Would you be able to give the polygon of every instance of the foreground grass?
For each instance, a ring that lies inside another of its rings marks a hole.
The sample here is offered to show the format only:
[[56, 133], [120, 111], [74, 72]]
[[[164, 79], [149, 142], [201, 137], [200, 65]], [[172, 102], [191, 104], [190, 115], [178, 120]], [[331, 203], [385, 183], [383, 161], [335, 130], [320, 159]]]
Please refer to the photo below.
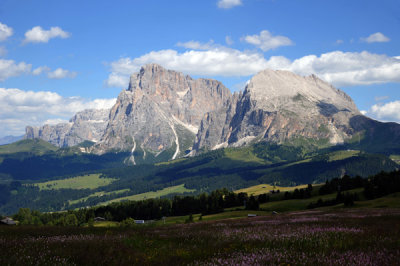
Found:
[[335, 211], [306, 211], [250, 218], [217, 220], [186, 224], [158, 226], [134, 226], [130, 228], [110, 227], [106, 228], [28, 227], [0, 227], [0, 265], [184, 265], [317, 265], [400, 265], [400, 209], [344, 209]]
[[89, 175], [79, 176], [65, 179], [49, 181], [35, 184], [37, 186], [42, 190], [73, 189], [95, 189], [99, 187], [106, 186], [117, 180], [112, 178], [100, 178], [100, 174], [91, 174]]

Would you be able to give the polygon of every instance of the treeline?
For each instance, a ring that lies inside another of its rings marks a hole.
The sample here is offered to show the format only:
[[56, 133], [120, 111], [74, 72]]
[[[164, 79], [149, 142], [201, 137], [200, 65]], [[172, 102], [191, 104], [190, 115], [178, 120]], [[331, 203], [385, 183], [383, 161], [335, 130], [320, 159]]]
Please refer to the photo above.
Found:
[[360, 176], [352, 177], [346, 175], [341, 178], [336, 178], [326, 182], [323, 186], [320, 187], [319, 194], [324, 195], [333, 193], [337, 193], [336, 199], [327, 200], [323, 201], [321, 198], [315, 203], [309, 204], [308, 208], [313, 208], [336, 205], [342, 203], [346, 206], [352, 206], [356, 200], [357, 202], [360, 198], [359, 193], [350, 193], [346, 191], [358, 188], [363, 188], [362, 195], [368, 200], [382, 197], [396, 192], [400, 192], [400, 169], [389, 173], [383, 172], [363, 180]]
[[400, 170], [388, 173], [383, 172], [368, 179], [368, 182], [364, 186], [364, 194], [367, 199], [372, 199], [381, 197], [390, 194], [397, 192], [400, 192]]
[[[31, 211], [26, 208], [21, 208], [14, 218], [22, 224], [53, 225], [84, 225], [93, 223], [95, 217], [102, 217], [106, 219], [120, 222], [129, 219], [149, 220], [160, 219], [165, 216], [179, 216], [200, 213], [204, 215], [221, 212], [226, 208], [243, 207], [250, 210], [255, 210], [259, 209], [260, 204], [273, 200], [298, 199], [308, 198], [316, 194], [318, 191], [313, 192], [313, 187], [309, 185], [305, 189], [297, 189], [292, 192], [280, 193], [275, 192], [274, 195], [264, 194], [257, 196], [249, 196], [245, 193], [235, 193], [225, 189], [216, 190], [208, 194], [204, 193], [196, 196], [175, 196], [171, 199], [166, 198], [160, 199], [151, 199], [139, 201], [130, 201], [115, 203], [105, 206], [86, 208], [64, 212], [52, 213], [42, 213], [38, 211]], [[359, 176], [353, 177], [345, 176], [342, 178], [336, 178], [326, 182], [320, 189], [318, 193], [321, 195], [337, 193], [336, 199], [324, 200], [321, 199], [314, 203], [312, 203], [307, 207], [312, 208], [335, 205], [341, 203], [347, 206], [353, 205], [355, 201], [359, 200], [361, 194], [367, 199], [372, 199], [384, 196], [396, 192], [400, 192], [400, 171], [398, 170], [388, 173], [382, 172], [367, 179], [363, 179]], [[363, 188], [363, 191], [359, 193], [352, 193], [347, 191], [356, 188]], [[13, 185], [18, 186], [17, 182]]]
[[333, 206], [339, 204], [344, 204], [344, 206], [352, 206], [354, 205], [354, 201], [358, 201], [359, 197], [357, 193], [348, 193], [338, 192], [336, 198], [334, 199], [323, 200], [321, 199], [314, 203], [310, 203], [307, 207], [309, 209], [317, 208], [322, 207]]
[[349, 175], [345, 175], [341, 178], [335, 178], [329, 181], [325, 181], [327, 182], [320, 188], [319, 193], [320, 195], [324, 195], [342, 191], [345, 191], [353, 189], [358, 188], [364, 187], [368, 181], [368, 179], [365, 179], [359, 176], [353, 177], [347, 176]]
[[292, 199], [306, 199], [311, 197], [312, 196], [311, 192], [312, 193], [313, 188], [311, 184], [308, 184], [307, 188], [297, 189], [297, 188], [292, 192], [285, 192], [284, 195], [283, 199], [285, 200]]
[[149, 220], [153, 220], [160, 219], [167, 216], [178, 216], [194, 214], [196, 213], [207, 214], [222, 212], [225, 208], [245, 206], [246, 209], [253, 210], [259, 209], [259, 204], [267, 202], [270, 198], [266, 193], [258, 196], [248, 196], [247, 193], [234, 193], [225, 189], [220, 189], [208, 194], [203, 193], [197, 196], [176, 196], [172, 199], [151, 199], [139, 201], [130, 201], [115, 203], [106, 206], [78, 209], [80, 210], [70, 210], [65, 212], [49, 213], [42, 213], [38, 211], [32, 211], [27, 208], [21, 208], [13, 217], [22, 224], [43, 225], [74, 226], [79, 226], [93, 223], [95, 217], [101, 217], [107, 220], [121, 222], [128, 219]]
[[319, 194], [322, 195], [345, 191], [358, 188], [364, 188], [363, 193], [366, 199], [372, 199], [377, 198], [400, 191], [400, 170], [396, 170], [388, 173], [386, 172], [381, 172], [377, 174], [366, 179], [359, 176], [353, 177], [346, 175], [341, 178], [335, 178], [331, 180], [326, 182], [323, 186], [320, 187]]

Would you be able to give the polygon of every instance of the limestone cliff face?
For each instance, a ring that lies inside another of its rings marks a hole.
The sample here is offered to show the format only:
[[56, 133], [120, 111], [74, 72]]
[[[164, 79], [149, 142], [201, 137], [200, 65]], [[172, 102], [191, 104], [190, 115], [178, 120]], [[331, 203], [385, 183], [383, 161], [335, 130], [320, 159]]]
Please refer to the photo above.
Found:
[[[230, 106], [226, 107], [227, 113], [217, 118], [215, 114], [211, 113], [204, 118], [197, 136], [197, 141], [194, 145], [194, 149], [212, 149], [229, 146], [240, 146], [255, 141], [263, 140], [281, 143], [296, 137], [312, 138], [317, 140], [328, 139], [331, 144], [339, 144], [350, 138], [355, 131], [350, 125], [350, 118], [360, 114], [356, 106], [349, 96], [313, 75], [308, 77], [304, 77], [285, 71], [264, 70], [253, 77], [246, 87], [243, 94], [238, 96], [237, 100], [231, 101]], [[211, 141], [205, 141], [204, 137], [208, 135], [218, 135]], [[221, 129], [216, 134], [215, 132], [217, 128]]]
[[[121, 92], [115, 105], [111, 110], [109, 123], [100, 142], [95, 148], [95, 152], [102, 153], [112, 149], [132, 151], [132, 154], [140, 149], [145, 157], [147, 152], [157, 155], [164, 151], [172, 150], [172, 158], [183, 155], [186, 150], [191, 147], [203, 117], [205, 113], [214, 111], [222, 107], [232, 96], [229, 90], [218, 81], [209, 79], [194, 79], [181, 73], [165, 69], [157, 64], [150, 64], [141, 68], [139, 72], [131, 76], [129, 88]], [[134, 158], [130, 159], [134, 162]]]
[[54, 145], [61, 147], [74, 146], [86, 140], [89, 140], [95, 142], [99, 141], [104, 132], [108, 122], [109, 109], [101, 109], [97, 110], [89, 109], [78, 113], [70, 119], [68, 123], [62, 123], [55, 125], [45, 125], [41, 127], [35, 127], [27, 126], [25, 137], [27, 139], [39, 138], [49, 142]]

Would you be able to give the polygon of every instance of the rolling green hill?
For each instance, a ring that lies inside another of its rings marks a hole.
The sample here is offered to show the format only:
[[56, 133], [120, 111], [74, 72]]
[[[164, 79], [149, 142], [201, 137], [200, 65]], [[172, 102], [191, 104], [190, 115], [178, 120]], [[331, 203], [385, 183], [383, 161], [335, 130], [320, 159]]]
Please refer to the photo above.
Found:
[[[225, 187], [231, 190], [235, 190], [263, 184], [286, 188], [307, 184], [318, 184], [330, 179], [344, 175], [368, 177], [381, 171], [391, 171], [398, 168], [397, 164], [386, 156], [381, 154], [371, 154], [356, 150], [339, 149], [315, 151], [308, 151], [301, 147], [259, 143], [252, 146], [241, 148], [230, 148], [206, 152], [195, 157], [183, 158], [173, 161], [155, 164], [145, 164], [133, 166], [124, 166], [123, 161], [127, 154], [119, 154], [111, 153], [100, 156], [87, 154], [60, 155], [59, 151], [31, 157], [20, 160], [8, 158], [0, 164], [0, 172], [7, 173], [9, 179], [18, 181], [25, 185], [11, 189], [11, 183], [3, 185], [8, 192], [0, 205], [0, 212], [14, 212], [19, 207], [27, 207], [47, 211], [61, 210], [91, 206], [123, 199], [134, 199], [156, 197], [171, 197], [177, 194], [198, 194], [204, 192], [208, 192]], [[87, 184], [82, 187], [71, 186], [67, 180], [81, 180], [82, 178], [71, 179], [71, 177], [86, 176], [91, 174], [97, 178], [93, 185]], [[69, 186], [59, 186], [68, 182]], [[180, 187], [185, 189], [168, 189]], [[97, 185], [100, 181], [101, 187]]]
[[40, 139], [25, 139], [27, 140], [23, 140], [6, 145], [1, 145], [0, 148], [0, 155], [20, 153], [24, 153], [24, 152], [33, 154], [38, 155], [42, 155], [49, 152], [53, 152], [59, 149], [55, 146], [47, 142]]

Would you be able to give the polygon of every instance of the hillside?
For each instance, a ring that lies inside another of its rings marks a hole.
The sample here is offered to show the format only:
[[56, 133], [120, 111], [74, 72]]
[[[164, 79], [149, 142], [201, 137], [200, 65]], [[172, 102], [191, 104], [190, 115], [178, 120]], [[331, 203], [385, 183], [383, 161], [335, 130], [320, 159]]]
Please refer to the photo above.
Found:
[[[11, 185], [5, 185], [4, 189], [10, 191], [0, 207], [0, 212], [10, 213], [21, 207], [29, 207], [35, 209], [51, 211], [97, 205], [106, 202], [113, 202], [131, 199], [150, 197], [171, 197], [177, 194], [199, 194], [203, 192], [208, 192], [225, 187], [231, 190], [235, 190], [261, 184], [267, 184], [285, 187], [312, 183], [317, 184], [336, 177], [340, 177], [344, 175], [368, 177], [381, 171], [391, 171], [398, 168], [397, 164], [384, 155], [370, 154], [355, 150], [336, 150], [317, 153], [304, 153], [304, 150], [290, 146], [279, 146], [259, 143], [245, 148], [228, 148], [209, 152], [193, 157], [149, 165], [123, 166], [122, 161], [126, 154], [105, 154], [101, 156], [86, 154], [67, 156], [44, 155], [15, 162], [14, 171], [8, 171], [8, 178], [26, 185], [11, 188]], [[96, 184], [87, 184], [86, 177], [88, 173], [97, 174]], [[67, 178], [82, 176], [77, 181], [82, 180], [83, 184], [60, 185], [71, 183]], [[0, 164], [0, 169], [10, 168], [9, 160]]]
[[9, 144], [0, 146], [0, 155], [7, 154], [27, 152], [37, 155], [41, 155], [51, 151], [55, 151], [59, 149], [48, 142], [45, 141], [40, 139], [24, 139], [26, 140], [22, 140]]

